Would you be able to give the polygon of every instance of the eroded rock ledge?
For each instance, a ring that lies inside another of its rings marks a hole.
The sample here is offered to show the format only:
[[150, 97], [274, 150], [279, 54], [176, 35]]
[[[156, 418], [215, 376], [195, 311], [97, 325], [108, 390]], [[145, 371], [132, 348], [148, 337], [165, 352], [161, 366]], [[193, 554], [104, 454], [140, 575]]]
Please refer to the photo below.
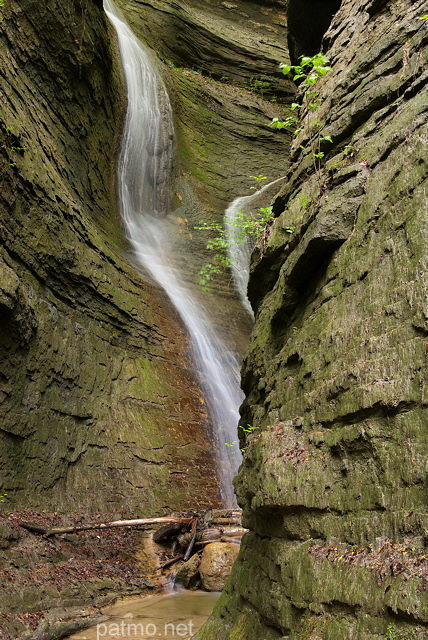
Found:
[[246, 455], [235, 485], [244, 514], [244, 525], [253, 531], [245, 539], [229, 585], [198, 639], [379, 640], [388, 637], [425, 639], [428, 621], [426, 606], [426, 404], [428, 316], [424, 299], [427, 287], [427, 106], [426, 97], [428, 29], [420, 17], [424, 14], [423, 2], [344, 0], [324, 40], [333, 70], [320, 85], [324, 101], [317, 114], [334, 143], [326, 146], [322, 169], [317, 172], [309, 153], [299, 148], [303, 137], [293, 146], [289, 180], [274, 204], [278, 218], [264, 256], [254, 256], [250, 295], [257, 314], [252, 340], [244, 362], [243, 380], [246, 397], [242, 411], [242, 423], [259, 427], [242, 442]]
[[115, 161], [124, 97], [124, 90], [118, 65], [111, 50], [112, 33], [99, 1], [70, 3], [8, 2], [2, 11], [1, 82], [2, 187], [0, 193], [0, 425], [2, 502], [63, 510], [80, 507], [91, 510], [132, 508], [151, 514], [184, 506], [189, 494], [191, 502], [216, 500], [217, 490], [210, 446], [205, 435], [206, 415], [189, 367], [187, 338], [161, 294], [137, 275], [126, 259], [114, 192]]

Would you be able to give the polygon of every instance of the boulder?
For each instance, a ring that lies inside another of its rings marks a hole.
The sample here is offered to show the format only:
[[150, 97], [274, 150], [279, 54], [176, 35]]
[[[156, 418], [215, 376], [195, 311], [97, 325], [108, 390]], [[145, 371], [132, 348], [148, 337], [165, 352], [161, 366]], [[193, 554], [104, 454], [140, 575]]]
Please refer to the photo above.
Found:
[[220, 542], [214, 542], [206, 546], [203, 552], [199, 570], [203, 588], [209, 591], [221, 591], [224, 587], [227, 579], [231, 572], [233, 564], [239, 552], [239, 547], [233, 544]]

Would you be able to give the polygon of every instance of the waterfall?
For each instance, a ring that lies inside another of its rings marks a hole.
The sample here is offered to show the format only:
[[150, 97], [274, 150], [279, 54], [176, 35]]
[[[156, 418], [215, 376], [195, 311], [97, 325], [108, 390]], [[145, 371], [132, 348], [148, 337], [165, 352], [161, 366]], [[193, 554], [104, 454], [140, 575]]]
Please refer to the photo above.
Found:
[[253, 318], [253, 311], [247, 296], [247, 289], [249, 277], [249, 271], [250, 259], [253, 246], [248, 239], [245, 243], [236, 241], [236, 222], [238, 213], [254, 214], [255, 209], [262, 204], [264, 193], [277, 183], [285, 179], [288, 176], [284, 176], [270, 182], [261, 189], [250, 195], [236, 198], [229, 206], [225, 213], [225, 225], [226, 237], [228, 244], [228, 252], [235, 289], [239, 296], [243, 305]]
[[174, 264], [174, 259], [165, 231], [165, 214], [168, 210], [169, 186], [173, 140], [172, 114], [166, 88], [154, 68], [148, 52], [130, 29], [111, 0], [104, 0], [104, 8], [117, 33], [128, 93], [128, 103], [118, 170], [119, 198], [126, 234], [138, 262], [163, 289], [181, 317], [190, 338], [194, 363], [213, 427], [218, 460], [221, 497], [225, 507], [236, 505], [232, 483], [241, 459], [239, 447], [225, 445], [237, 440], [238, 409], [243, 395], [240, 389], [240, 362], [222, 343], [204, 309], [192, 296]]

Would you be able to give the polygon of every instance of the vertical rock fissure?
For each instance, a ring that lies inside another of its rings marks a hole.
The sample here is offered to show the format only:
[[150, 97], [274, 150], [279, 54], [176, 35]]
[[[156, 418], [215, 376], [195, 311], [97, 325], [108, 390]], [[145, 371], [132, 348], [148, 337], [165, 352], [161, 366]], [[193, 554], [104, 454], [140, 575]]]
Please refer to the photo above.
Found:
[[341, 4], [341, 0], [289, 0], [287, 12], [288, 38], [288, 43], [291, 62], [297, 64], [301, 56], [313, 56], [321, 50], [323, 37], [327, 31], [331, 23], [333, 16], [338, 10]]

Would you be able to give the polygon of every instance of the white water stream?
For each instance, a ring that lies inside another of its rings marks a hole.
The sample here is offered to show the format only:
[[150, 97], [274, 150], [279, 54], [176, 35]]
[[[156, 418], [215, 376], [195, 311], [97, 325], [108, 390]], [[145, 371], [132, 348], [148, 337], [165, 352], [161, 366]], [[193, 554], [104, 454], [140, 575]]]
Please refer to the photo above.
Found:
[[[248, 196], [238, 197], [230, 204], [225, 213], [225, 229], [227, 242], [229, 243], [228, 252], [234, 284], [236, 290], [243, 305], [251, 316], [254, 317], [253, 311], [247, 296], [247, 291], [251, 253], [254, 247], [248, 239], [246, 242], [236, 242], [237, 228], [236, 221], [239, 213], [255, 215], [257, 207], [265, 203], [261, 196], [275, 184], [287, 178], [287, 175], [274, 180], [255, 193]], [[243, 235], [238, 232], [238, 236]]]
[[167, 213], [173, 139], [171, 108], [165, 86], [153, 67], [150, 56], [128, 26], [111, 0], [104, 0], [104, 8], [117, 33], [128, 92], [128, 104], [118, 170], [119, 193], [121, 209], [127, 236], [138, 262], [164, 290], [181, 317], [191, 340], [194, 362], [214, 430], [219, 468], [222, 501], [225, 507], [236, 505], [231, 481], [242, 459], [238, 447], [227, 447], [226, 444], [237, 440], [238, 409], [243, 397], [240, 388], [240, 362], [221, 342], [210, 319], [185, 285], [174, 263], [165, 230], [165, 214]]

